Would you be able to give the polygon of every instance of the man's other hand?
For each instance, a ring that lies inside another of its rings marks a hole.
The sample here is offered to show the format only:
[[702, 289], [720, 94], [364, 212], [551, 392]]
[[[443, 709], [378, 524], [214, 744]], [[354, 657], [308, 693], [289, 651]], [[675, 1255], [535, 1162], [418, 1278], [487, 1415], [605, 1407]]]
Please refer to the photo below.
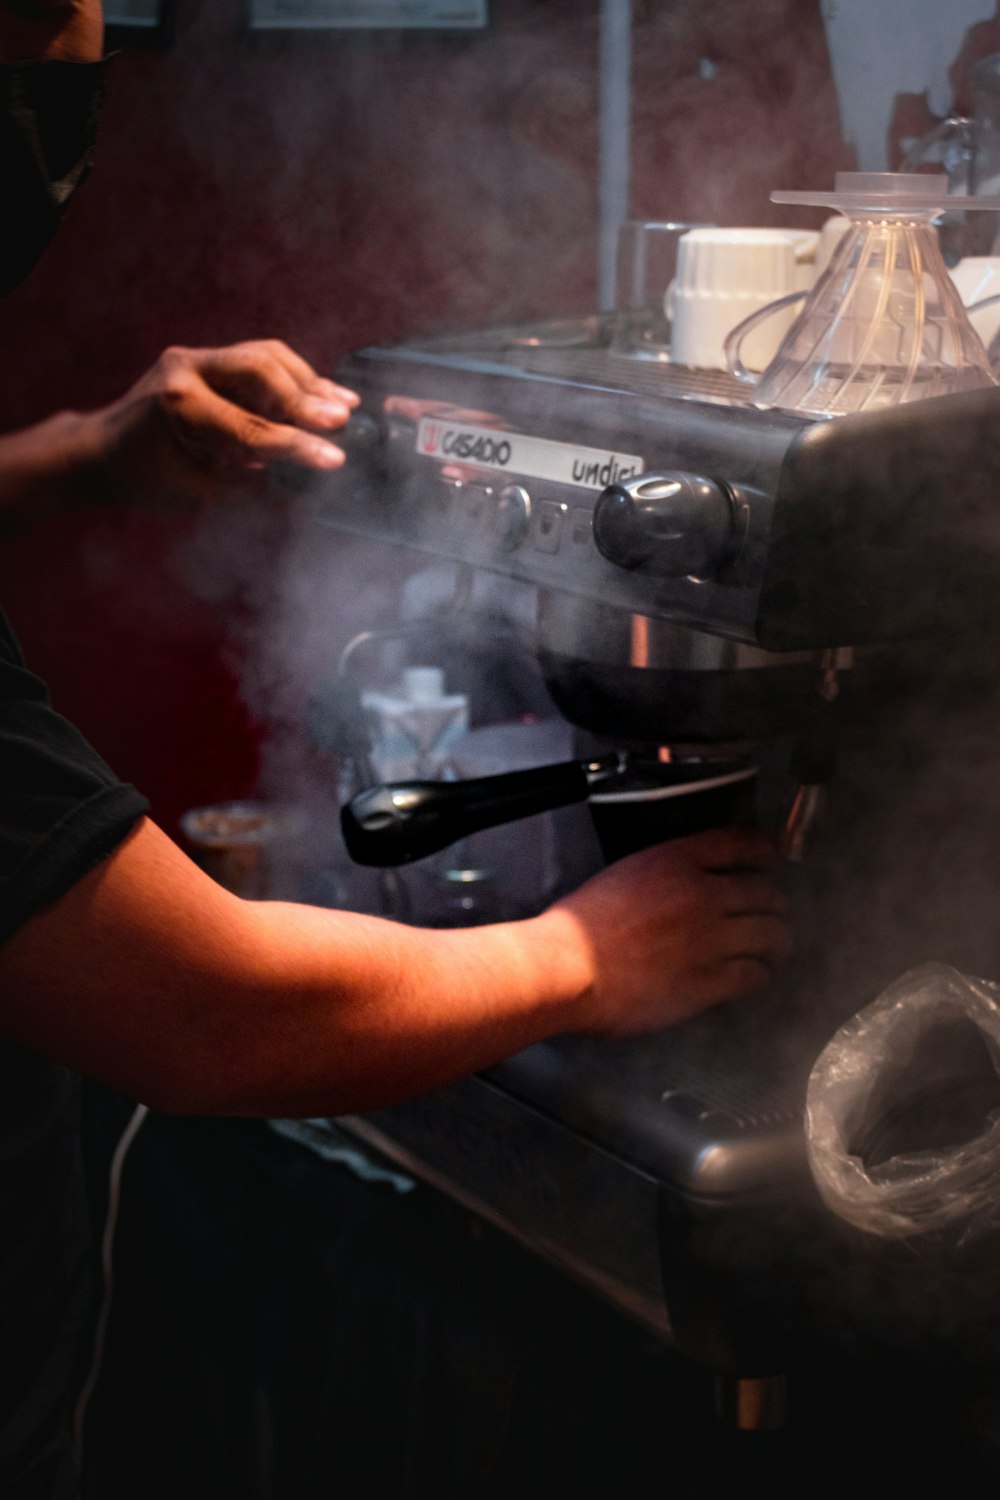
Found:
[[0, 62], [58, 61], [91, 62], [99, 60], [103, 53], [103, 18], [101, 0], [0, 0]]
[[281, 340], [264, 340], [215, 349], [170, 348], [121, 400], [87, 417], [98, 498], [152, 503], [179, 503], [225, 497], [226, 493], [260, 487], [270, 466], [277, 463], [318, 471], [332, 471], [344, 463], [344, 453], [327, 436], [342, 427], [359, 400], [356, 394], [319, 375]]

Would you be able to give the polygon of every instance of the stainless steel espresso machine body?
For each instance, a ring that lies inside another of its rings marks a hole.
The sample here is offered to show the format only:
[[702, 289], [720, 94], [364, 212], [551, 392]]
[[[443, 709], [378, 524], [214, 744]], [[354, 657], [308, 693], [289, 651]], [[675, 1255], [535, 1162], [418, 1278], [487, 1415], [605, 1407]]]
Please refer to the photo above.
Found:
[[[989, 390], [830, 421], [753, 408], [728, 376], [634, 363], [612, 353], [598, 318], [360, 351], [337, 374], [363, 398], [345, 437], [351, 461], [316, 494], [319, 519], [345, 533], [513, 578], [538, 590], [537, 658], [560, 711], [583, 731], [585, 749], [692, 767], [752, 766], [763, 821], [799, 855], [820, 785], [830, 779], [838, 734], [863, 783], [885, 692], [925, 680], [929, 655], [991, 626], [1000, 572], [1000, 393]], [[475, 1078], [402, 1106], [343, 1122], [358, 1137], [483, 1214], [700, 1360], [742, 1375], [783, 1368], [801, 1331], [804, 1301], [822, 1318], [829, 1269], [854, 1243], [818, 1206], [805, 1165], [800, 1111], [809, 1064], [831, 1029], [871, 993], [905, 964], [911, 933], [882, 942], [866, 912], [852, 914], [851, 943], [831, 943], [847, 872], [867, 858], [852, 840], [870, 805], [849, 790], [837, 812], [839, 771], [830, 785], [839, 837], [823, 836], [792, 882], [803, 914], [800, 953], [771, 996], [656, 1036], [617, 1044], [570, 1038], [542, 1044]], [[853, 964], [860, 948], [877, 956], [867, 967]]]

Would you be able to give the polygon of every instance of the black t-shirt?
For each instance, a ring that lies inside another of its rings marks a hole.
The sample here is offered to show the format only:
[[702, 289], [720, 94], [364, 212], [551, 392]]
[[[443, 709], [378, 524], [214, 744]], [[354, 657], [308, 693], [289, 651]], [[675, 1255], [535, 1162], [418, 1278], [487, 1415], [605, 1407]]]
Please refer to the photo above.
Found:
[[[64, 1070], [15, 1045], [0, 1041], [0, 1495], [9, 1500], [62, 1500], [77, 1493], [69, 1445], [69, 1416], [79, 1375], [88, 1283], [88, 1239], [77, 1133], [78, 1107], [77, 1080]], [[54, 902], [122, 841], [148, 806], [133, 788], [122, 785], [80, 734], [52, 708], [42, 682], [27, 670], [6, 620], [0, 614], [0, 941], [6, 940], [32, 914]]]
[[[2, 1039], [3, 995], [0, 991], [0, 1495], [5, 1500], [66, 1500], [77, 1492], [69, 1441], [69, 1414], [80, 1364], [87, 1286], [88, 1244], [78, 1140], [78, 1087], [73, 1075]], [[123, 787], [73, 727], [53, 711], [42, 683], [27, 671], [6, 621], [0, 615], [0, 943], [35, 912], [55, 901], [120, 842], [147, 806], [133, 788]], [[52, 236], [73, 193], [89, 172], [104, 81], [104, 64], [42, 63], [0, 64], [0, 208], [4, 224], [0, 257], [0, 292], [25, 276]]]

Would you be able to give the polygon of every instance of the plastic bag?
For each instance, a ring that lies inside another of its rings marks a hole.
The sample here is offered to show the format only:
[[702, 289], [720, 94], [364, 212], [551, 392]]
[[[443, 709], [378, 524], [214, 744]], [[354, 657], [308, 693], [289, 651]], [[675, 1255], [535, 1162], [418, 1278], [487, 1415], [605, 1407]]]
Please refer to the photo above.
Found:
[[946, 965], [929, 964], [905, 974], [834, 1034], [813, 1067], [807, 1093], [806, 1130], [809, 1159], [815, 1183], [827, 1207], [856, 1227], [886, 1237], [899, 1237], [959, 1226], [963, 1234], [1000, 1220], [1000, 986], [963, 975]]

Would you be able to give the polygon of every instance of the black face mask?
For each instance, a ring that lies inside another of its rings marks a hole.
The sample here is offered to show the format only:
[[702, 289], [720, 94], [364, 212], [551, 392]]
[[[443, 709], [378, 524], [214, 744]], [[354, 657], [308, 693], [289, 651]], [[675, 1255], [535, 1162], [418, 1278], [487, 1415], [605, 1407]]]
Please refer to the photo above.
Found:
[[104, 87], [104, 63], [47, 62], [0, 64], [0, 296], [8, 292], [29, 274], [55, 233], [72, 196], [89, 173]]

